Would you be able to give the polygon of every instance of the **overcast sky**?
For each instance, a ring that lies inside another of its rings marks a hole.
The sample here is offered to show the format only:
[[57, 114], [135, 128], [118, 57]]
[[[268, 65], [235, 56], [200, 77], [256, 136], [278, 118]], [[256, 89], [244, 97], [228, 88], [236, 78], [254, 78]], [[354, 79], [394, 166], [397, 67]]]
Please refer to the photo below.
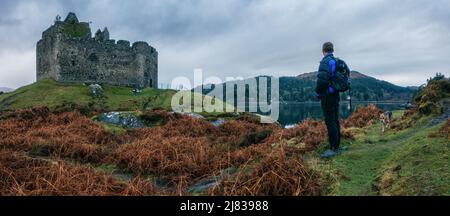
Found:
[[437, 72], [450, 76], [450, 1], [446, 0], [343, 0], [339, 1], [297, 0], [162, 0], [155, 1], [143, 0], [35, 0], [0, 0], [0, 86], [16, 88], [35, 81], [35, 44], [40, 38], [42, 32], [52, 24], [58, 13], [64, 18], [71, 11], [75, 12], [81, 21], [91, 21], [92, 31], [107, 26], [113, 39], [124, 39], [132, 41], [147, 41], [158, 50], [160, 83], [170, 83], [175, 76], [192, 76], [194, 68], [203, 68], [205, 76], [232, 77], [240, 76], [247, 77], [258, 75], [293, 76], [317, 70], [318, 64], [321, 58], [321, 44], [326, 41], [334, 41], [336, 48], [336, 55], [347, 61], [351, 69], [404, 86], [421, 84]]

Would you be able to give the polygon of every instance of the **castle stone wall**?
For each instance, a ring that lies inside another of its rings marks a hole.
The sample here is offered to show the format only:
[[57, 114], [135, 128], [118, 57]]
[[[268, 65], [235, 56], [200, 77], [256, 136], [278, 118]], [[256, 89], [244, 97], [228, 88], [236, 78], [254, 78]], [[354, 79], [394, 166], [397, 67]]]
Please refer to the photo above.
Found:
[[43, 33], [42, 38], [37, 44], [37, 80], [52, 78], [60, 82], [77, 82], [107, 84], [139, 88], [152, 87], [156, 88], [158, 83], [158, 54], [156, 50], [145, 42], [136, 42], [132, 45], [127, 41], [121, 40], [117, 42], [109, 39], [109, 32], [106, 28], [102, 31], [98, 30], [93, 38], [91, 35], [91, 31], [88, 23], [80, 23], [74, 14], [70, 13], [64, 22], [58, 21]]

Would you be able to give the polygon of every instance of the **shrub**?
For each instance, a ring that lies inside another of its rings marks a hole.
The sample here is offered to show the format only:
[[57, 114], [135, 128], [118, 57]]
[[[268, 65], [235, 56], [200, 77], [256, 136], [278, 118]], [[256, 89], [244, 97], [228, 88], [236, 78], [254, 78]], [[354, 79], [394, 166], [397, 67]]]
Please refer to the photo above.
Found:
[[107, 175], [97, 173], [94, 168], [76, 165], [67, 165], [62, 162], [50, 162], [41, 160], [26, 158], [18, 153], [7, 150], [0, 150], [0, 195], [27, 196], [57, 196], [66, 195], [99, 196], [122, 195], [163, 194], [167, 192], [163, 191], [158, 191], [154, 185], [147, 181], [139, 180], [134, 180], [127, 183], [120, 182]]
[[199, 139], [188, 137], [164, 137], [159, 134], [155, 134], [152, 138], [137, 140], [132, 143], [124, 145], [118, 148], [115, 154], [115, 160], [117, 164], [139, 175], [151, 174], [156, 175], [162, 179], [167, 181], [172, 185], [176, 185], [179, 176], [184, 176], [188, 181], [195, 180], [202, 177], [214, 174], [215, 171], [220, 170], [220, 155], [210, 146], [205, 138]]
[[[198, 119], [159, 110], [143, 112], [142, 117], [148, 121], [162, 121], [159, 127], [127, 130], [116, 135], [106, 131], [104, 127], [78, 112], [53, 112], [46, 107], [2, 113], [0, 117], [0, 148], [4, 155], [9, 153], [12, 157], [5, 157], [3, 162], [0, 158], [1, 186], [6, 189], [0, 191], [4, 194], [29, 195], [165, 195], [170, 194], [185, 195], [188, 188], [201, 179], [219, 175], [225, 170], [231, 167], [244, 167], [249, 164], [257, 164], [265, 160], [263, 165], [255, 166], [258, 175], [267, 175], [272, 168], [276, 172], [269, 175], [262, 188], [254, 188], [254, 194], [310, 194], [309, 183], [302, 177], [299, 181], [290, 175], [295, 172], [309, 176], [313, 174], [305, 168], [303, 161], [290, 156], [313, 149], [323, 141], [326, 131], [323, 123], [309, 120], [297, 128], [285, 131], [277, 125], [262, 124], [247, 117], [237, 120], [229, 120], [217, 127], [204, 119]], [[88, 165], [75, 165], [78, 163], [93, 163], [114, 164], [122, 171], [131, 171], [137, 177], [129, 182], [119, 182], [109, 175], [100, 174]], [[297, 138], [302, 142], [308, 143], [307, 148], [300, 150], [296, 147], [282, 149], [283, 155], [291, 159], [278, 159], [273, 154], [274, 148], [273, 143], [279, 141], [280, 136], [286, 139]], [[278, 188], [302, 183], [296, 192]], [[156, 180], [166, 188], [156, 187], [154, 183]], [[42, 158], [37, 156], [46, 156], [46, 161], [31, 158]], [[275, 183], [277, 188], [269, 188], [270, 182]], [[293, 171], [286, 170], [292, 165]]]
[[33, 109], [18, 111], [12, 114], [6, 119], [0, 122], [0, 147], [21, 151], [32, 151], [32, 153], [44, 152], [49, 155], [42, 156], [51, 156], [61, 158], [69, 158], [78, 159], [91, 162], [99, 162], [104, 158], [106, 153], [104, 150], [108, 147], [112, 147], [121, 142], [120, 138], [112, 134], [105, 131], [103, 127], [93, 122], [88, 118], [74, 112], [58, 114], [51, 114], [47, 108], [37, 108]]
[[372, 104], [371, 104], [366, 107], [358, 107], [354, 113], [347, 119], [343, 121], [342, 126], [345, 128], [355, 127], [359, 128], [363, 128], [372, 125], [375, 121], [379, 119], [380, 114], [384, 112], [383, 111], [374, 105]]
[[304, 122], [293, 128], [281, 130], [278, 131], [268, 138], [266, 142], [271, 143], [280, 143], [286, 141], [284, 140], [289, 140], [293, 141], [295, 145], [301, 145], [299, 151], [300, 152], [305, 152], [314, 150], [322, 143], [326, 142], [327, 134], [327, 130], [325, 125], [323, 121], [317, 121], [308, 119], [304, 121]]
[[449, 118], [439, 131], [430, 135], [430, 137], [442, 137], [447, 138], [450, 142], [450, 118]]
[[314, 195], [320, 195], [320, 184], [319, 175], [306, 167], [305, 162], [297, 156], [288, 158], [281, 149], [265, 157], [261, 162], [256, 164], [250, 170], [243, 168], [241, 172], [222, 181], [219, 186], [215, 187], [210, 191], [210, 195], [241, 196], [291, 196]]

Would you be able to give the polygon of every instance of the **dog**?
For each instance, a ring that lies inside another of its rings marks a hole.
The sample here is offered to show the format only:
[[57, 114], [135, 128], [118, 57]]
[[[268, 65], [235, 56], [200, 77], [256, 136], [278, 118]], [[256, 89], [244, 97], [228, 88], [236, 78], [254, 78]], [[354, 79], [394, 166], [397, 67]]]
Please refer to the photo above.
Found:
[[385, 133], [386, 130], [390, 128], [390, 126], [392, 119], [393, 113], [390, 111], [386, 111], [388, 112], [385, 112], [381, 114], [380, 115], [380, 119], [382, 123], [382, 133]]

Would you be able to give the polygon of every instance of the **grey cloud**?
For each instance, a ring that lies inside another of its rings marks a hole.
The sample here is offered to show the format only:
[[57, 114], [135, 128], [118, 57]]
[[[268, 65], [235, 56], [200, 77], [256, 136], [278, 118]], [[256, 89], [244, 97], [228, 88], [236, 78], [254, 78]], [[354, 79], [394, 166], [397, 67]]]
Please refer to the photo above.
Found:
[[10, 19], [2, 17], [1, 19], [0, 17], [0, 26], [5, 26], [18, 25], [22, 24], [23, 20], [17, 19]]
[[258, 1], [244, 0], [226, 0], [222, 1], [200, 0], [138, 0], [134, 1], [120, 0], [44, 0], [40, 1], [26, 0], [19, 1], [3, 0], [0, 4], [0, 31], [14, 34], [14, 38], [0, 34], [0, 61], [3, 65], [0, 69], [0, 86], [17, 87], [33, 80], [34, 76], [34, 65], [20, 66], [8, 59], [17, 58], [17, 62], [33, 62], [31, 53], [43, 30], [51, 24], [57, 13], [64, 17], [70, 10], [76, 12], [80, 20], [92, 21], [92, 29], [108, 26], [114, 39], [144, 40], [149, 42], [158, 49], [160, 56], [160, 72], [161, 82], [169, 83], [175, 76], [191, 76], [194, 68], [203, 68], [206, 76], [232, 77], [261, 75], [292, 76], [316, 70], [318, 62], [321, 57], [320, 48], [322, 43], [329, 40], [335, 42], [338, 55], [346, 60], [355, 70], [402, 85], [418, 85], [424, 82], [426, 78], [438, 72], [450, 75], [446, 57], [450, 50], [450, 12], [450, 2], [446, 0], [401, 0], [397, 1], [379, 0], [359, 1], [355, 0], [341, 1], [332, 1], [262, 0]]

